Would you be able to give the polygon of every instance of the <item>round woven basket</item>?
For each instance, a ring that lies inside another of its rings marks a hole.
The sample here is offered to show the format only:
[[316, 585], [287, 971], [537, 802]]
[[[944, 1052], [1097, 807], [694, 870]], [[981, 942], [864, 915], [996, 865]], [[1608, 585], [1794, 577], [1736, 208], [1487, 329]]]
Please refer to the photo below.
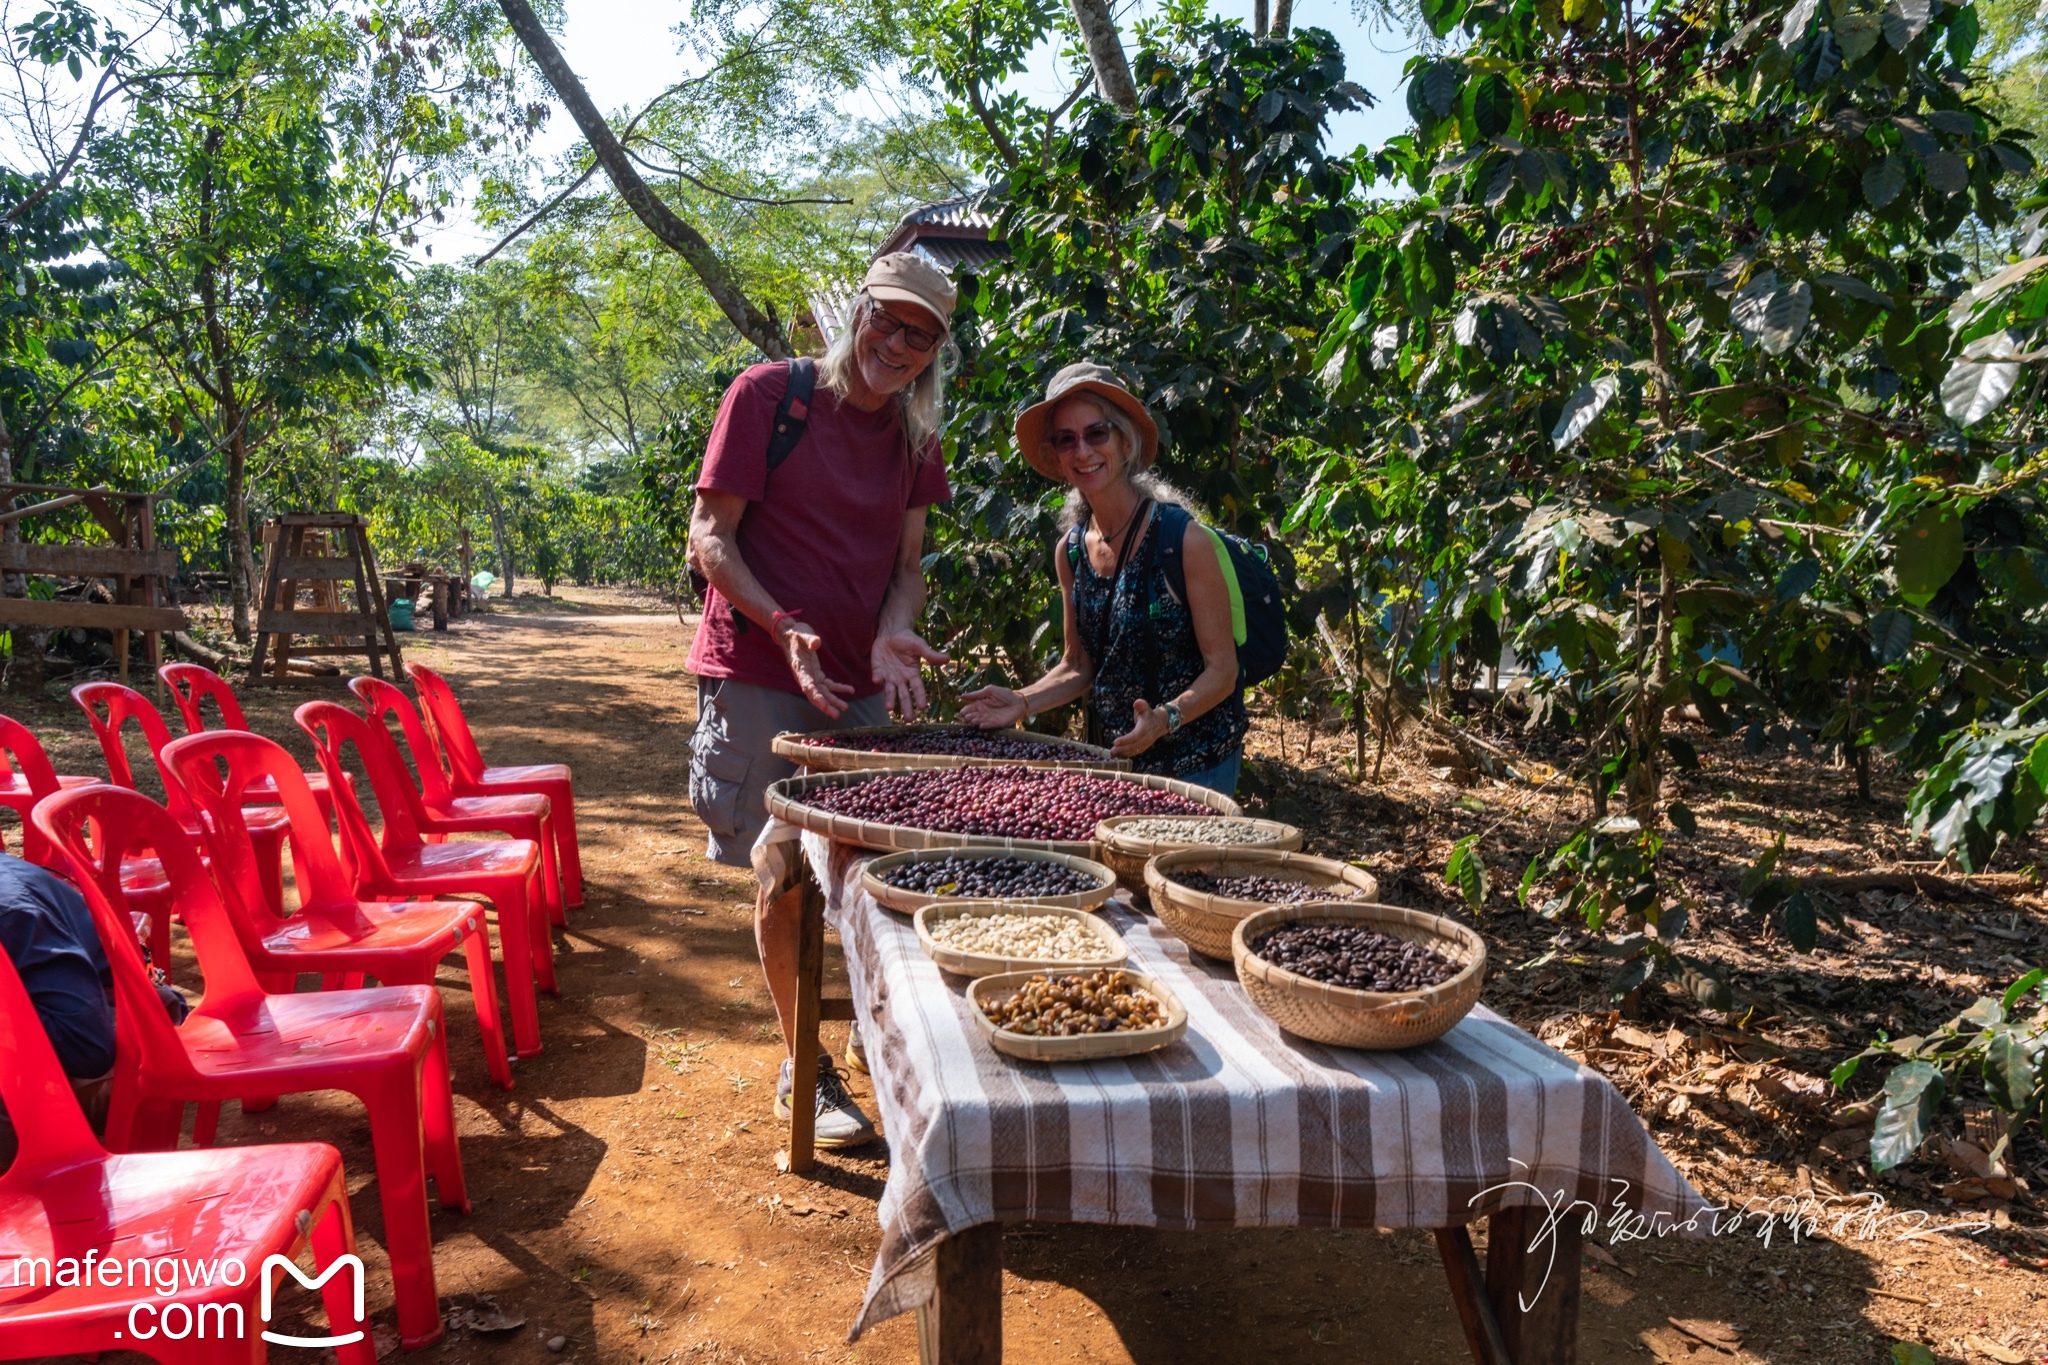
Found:
[[1115, 874], [1104, 864], [1069, 854], [1021, 849], [987, 849], [975, 850], [949, 847], [891, 853], [870, 861], [864, 870], [862, 888], [883, 907], [903, 913], [914, 913], [929, 903], [950, 904], [987, 899], [916, 891], [890, 884], [886, 879], [887, 872], [910, 863], [960, 856], [1014, 857], [1027, 860], [1053, 862], [1096, 879], [1096, 889], [1055, 896], [1011, 897], [1002, 898], [1007, 904], [1092, 910], [1107, 900], [1115, 885]]
[[[804, 803], [804, 795], [828, 786], [853, 784], [901, 774], [902, 769], [860, 769], [795, 776], [770, 784], [766, 797], [767, 812], [787, 823], [855, 846], [887, 851], [892, 850], [971, 847], [1044, 850], [1094, 860], [1096, 847], [1093, 839], [1068, 841], [1027, 839], [958, 833], [870, 822], [832, 813]], [[1087, 775], [1173, 792], [1226, 815], [1238, 815], [1241, 809], [1233, 800], [1205, 787], [1155, 775], [1092, 768], [1068, 770]]]
[[1094, 837], [1102, 858], [1138, 901], [1145, 901], [1148, 891], [1145, 874], [1146, 863], [1162, 854], [1191, 849], [1214, 851], [1224, 848], [1294, 850], [1302, 844], [1302, 830], [1281, 822], [1239, 815], [1232, 817], [1239, 822], [1257, 827], [1263, 837], [1252, 843], [1221, 845], [1192, 841], [1142, 838], [1120, 833], [1121, 827], [1136, 820], [1178, 817], [1122, 816], [1109, 818], [1098, 823]]
[[[1451, 920], [1408, 909], [1372, 903], [1312, 902], [1264, 909], [1240, 921], [1232, 935], [1232, 955], [1238, 977], [1253, 1002], [1286, 1031], [1324, 1044], [1373, 1050], [1395, 1050], [1431, 1042], [1454, 1027], [1478, 1001], [1484, 979], [1487, 947], [1479, 934]], [[1423, 991], [1387, 993], [1361, 991], [1324, 983], [1287, 971], [1253, 955], [1247, 945], [1269, 931], [1290, 923], [1360, 925], [1405, 941], [1422, 943], [1464, 966], [1451, 980]]]
[[1295, 851], [1247, 847], [1185, 849], [1156, 856], [1146, 863], [1144, 876], [1153, 909], [1166, 926], [1196, 952], [1225, 961], [1232, 959], [1232, 936], [1238, 921], [1268, 907], [1268, 903], [1203, 892], [1175, 881], [1177, 873], [1205, 873], [1218, 877], [1259, 876], [1296, 881], [1313, 890], [1307, 901], [1318, 898], [1312, 893], [1341, 887], [1358, 891], [1357, 900], [1371, 902], [1378, 896], [1378, 883], [1370, 873], [1346, 863]]
[[974, 733], [1047, 746], [1069, 746], [1087, 752], [1084, 758], [1005, 759], [960, 755], [901, 753], [881, 750], [803, 743], [816, 735], [786, 731], [772, 740], [773, 753], [813, 772], [881, 768], [937, 768], [1004, 764], [1031, 767], [1129, 770], [1129, 761], [1116, 758], [1106, 749], [1023, 729], [984, 730], [964, 724], [930, 723], [851, 728], [828, 732], [835, 740], [856, 740], [866, 736], [889, 737], [921, 733]]

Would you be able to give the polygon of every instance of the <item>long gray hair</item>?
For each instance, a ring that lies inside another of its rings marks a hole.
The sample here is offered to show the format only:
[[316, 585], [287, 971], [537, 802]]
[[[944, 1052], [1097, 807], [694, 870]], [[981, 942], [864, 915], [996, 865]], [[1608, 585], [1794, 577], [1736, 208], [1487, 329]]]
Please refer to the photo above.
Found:
[[[900, 422], [913, 458], [922, 457], [930, 440], [944, 429], [944, 395], [945, 379], [957, 369], [962, 356], [948, 331], [922, 371], [895, 396]], [[819, 378], [828, 390], [842, 399], [848, 394], [857, 362], [855, 349], [858, 333], [877, 305], [864, 288], [851, 305], [845, 324], [818, 363]]]
[[[1098, 400], [1084, 393], [1073, 396], [1096, 406], [1104, 421], [1120, 436], [1125, 460], [1124, 475], [1140, 497], [1164, 503], [1173, 503], [1199, 515], [1199, 510], [1189, 496], [1165, 480], [1154, 468], [1136, 466], [1135, 457], [1142, 447], [1136, 427], [1127, 414], [1112, 403]], [[1064, 531], [1087, 522], [1093, 511], [1079, 490], [1070, 488], [1062, 510], [1061, 525]]]

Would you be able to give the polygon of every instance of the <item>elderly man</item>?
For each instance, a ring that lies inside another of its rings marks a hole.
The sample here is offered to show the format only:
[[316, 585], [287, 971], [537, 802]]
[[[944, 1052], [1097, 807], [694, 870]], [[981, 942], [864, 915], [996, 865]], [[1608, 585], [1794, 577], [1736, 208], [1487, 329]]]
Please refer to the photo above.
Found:
[[[709, 857], [743, 867], [766, 820], [765, 788], [796, 769], [771, 751], [776, 733], [884, 724], [890, 711], [914, 717], [926, 704], [920, 666], [946, 661], [912, 629], [927, 600], [921, 565], [926, 511], [950, 495], [938, 441], [954, 289], [942, 271], [914, 253], [893, 253], [873, 262], [841, 333], [821, 360], [751, 366], [727, 390], [709, 440], [690, 525], [691, 558], [710, 586], [687, 667], [699, 678], [699, 720], [692, 742], [691, 803], [710, 831]], [[800, 910], [794, 893], [770, 894], [777, 879], [765, 877], [755, 916], [759, 952], [786, 1040], [792, 1036]], [[876, 1136], [827, 1058], [821, 1066], [815, 1103], [817, 1146], [847, 1148]], [[792, 1065], [785, 1059], [774, 1105], [778, 1119], [790, 1117]], [[862, 1064], [857, 1039], [849, 1043], [849, 1060]]]

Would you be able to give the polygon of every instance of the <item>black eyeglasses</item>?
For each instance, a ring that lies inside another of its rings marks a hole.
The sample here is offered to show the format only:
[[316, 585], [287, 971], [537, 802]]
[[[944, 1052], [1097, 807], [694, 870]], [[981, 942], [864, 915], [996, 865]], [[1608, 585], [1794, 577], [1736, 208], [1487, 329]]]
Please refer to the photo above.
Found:
[[1083, 440], [1092, 448], [1105, 448], [1109, 443], [1116, 429], [1108, 422], [1098, 422], [1088, 426], [1078, 433], [1068, 428], [1049, 433], [1047, 443], [1053, 451], [1061, 455], [1071, 454]]
[[886, 337], [900, 333], [905, 344], [911, 349], [920, 353], [930, 352], [939, 342], [943, 334], [932, 333], [905, 323], [880, 308], [875, 308], [868, 314], [867, 323], [881, 336]]

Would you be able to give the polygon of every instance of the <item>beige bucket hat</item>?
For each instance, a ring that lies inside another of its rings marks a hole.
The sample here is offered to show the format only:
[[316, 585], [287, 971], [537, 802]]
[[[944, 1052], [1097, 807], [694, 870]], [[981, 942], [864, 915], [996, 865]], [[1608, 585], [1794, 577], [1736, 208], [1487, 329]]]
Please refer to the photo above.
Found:
[[1139, 431], [1141, 446], [1139, 457], [1143, 466], [1149, 467], [1157, 458], [1159, 441], [1157, 425], [1144, 404], [1125, 387], [1112, 368], [1085, 360], [1059, 369], [1049, 382], [1044, 400], [1025, 409], [1016, 420], [1015, 433], [1020, 451], [1033, 468], [1052, 481], [1065, 481], [1056, 458], [1045, 444], [1046, 427], [1053, 410], [1064, 399], [1083, 394], [1096, 396], [1127, 415]]
[[863, 288], [875, 300], [909, 303], [928, 311], [943, 326], [949, 323], [956, 304], [957, 295], [955, 287], [943, 271], [927, 259], [911, 252], [895, 252], [878, 257], [871, 265], [863, 281]]

